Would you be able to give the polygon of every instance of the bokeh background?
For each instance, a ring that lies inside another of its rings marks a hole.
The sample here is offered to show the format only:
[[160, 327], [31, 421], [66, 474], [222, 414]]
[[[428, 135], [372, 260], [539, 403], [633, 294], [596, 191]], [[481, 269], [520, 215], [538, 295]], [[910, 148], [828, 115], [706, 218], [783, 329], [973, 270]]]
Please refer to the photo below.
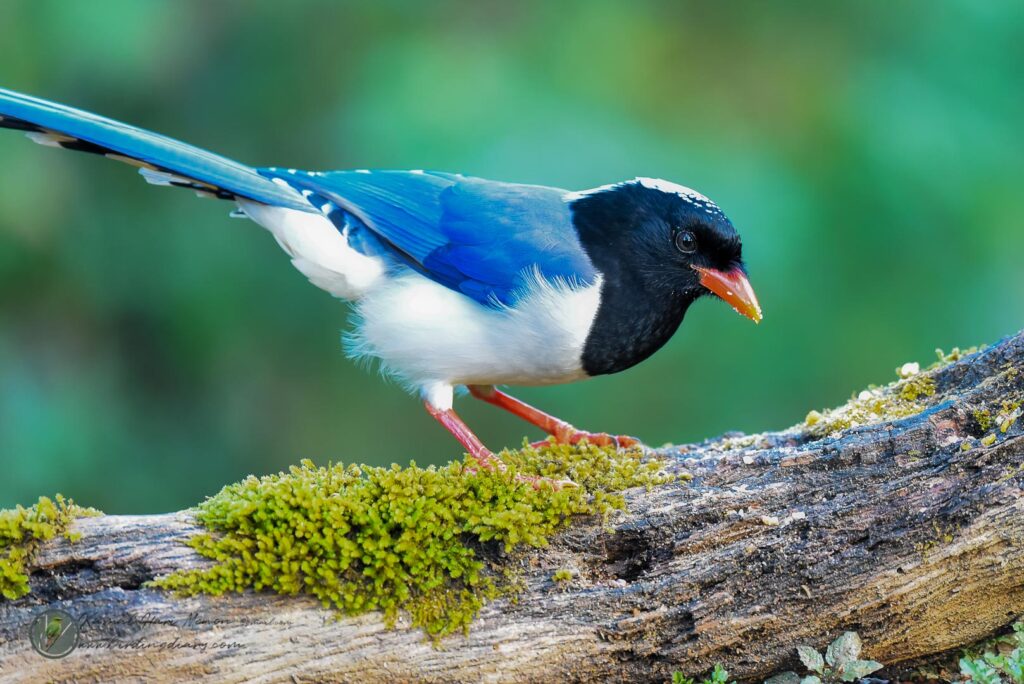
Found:
[[[645, 174], [691, 185], [717, 200], [738, 227], [767, 320], [758, 328], [709, 299], [697, 304], [668, 347], [630, 372], [571, 386], [521, 390], [521, 396], [586, 428], [637, 434], [650, 443], [693, 441], [728, 430], [759, 431], [800, 422], [808, 410], [839, 403], [860, 387], [889, 380], [904, 360], [932, 360], [936, 349], [994, 341], [1024, 326], [1024, 135], [1024, 5], [1016, 0], [864, 3], [664, 2], [290, 2], [131, 0], [84, 3], [34, 0], [0, 3], [0, 70], [3, 85], [120, 118], [251, 163], [306, 168], [429, 168], [578, 189]], [[410, 396], [345, 360], [339, 342], [347, 307], [306, 283], [262, 228], [226, 218], [230, 205], [146, 185], [127, 167], [84, 155], [45, 149], [3, 130], [0, 142], [0, 507], [59, 491], [109, 512], [158, 512], [186, 507], [247, 474], [275, 472], [298, 460], [441, 463], [461, 452]], [[458, 407], [490, 446], [513, 445], [538, 434], [492, 408], [464, 399]]]

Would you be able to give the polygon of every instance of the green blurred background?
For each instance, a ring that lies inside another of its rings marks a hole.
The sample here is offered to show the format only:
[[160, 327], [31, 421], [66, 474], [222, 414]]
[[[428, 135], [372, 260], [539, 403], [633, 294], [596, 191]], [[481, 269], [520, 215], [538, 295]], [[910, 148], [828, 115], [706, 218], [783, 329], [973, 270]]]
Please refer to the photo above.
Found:
[[[119, 118], [254, 164], [307, 168], [427, 168], [578, 189], [645, 174], [691, 185], [717, 200], [742, 233], [751, 275], [767, 317], [759, 328], [708, 299], [694, 307], [676, 338], [652, 359], [626, 373], [571, 386], [522, 390], [519, 395], [585, 428], [637, 434], [650, 443], [691, 441], [732, 429], [750, 432], [791, 425], [813, 408], [839, 403], [858, 387], [889, 380], [899, 362], [933, 359], [934, 348], [990, 342], [1023, 327], [1024, 6], [1021, 2], [733, 3], [623, 2], [506, 3], [109, 1], [85, 3], [35, 0], [0, 4], [0, 70], [3, 85]], [[456, 443], [405, 393], [344, 359], [339, 342], [347, 307], [306, 283], [265, 231], [250, 222], [227, 220], [230, 205], [145, 185], [127, 166], [36, 146], [5, 130], [0, 143], [0, 507], [58, 491], [110, 512], [158, 512], [186, 507], [247, 474], [275, 472], [304, 457], [325, 461], [441, 463], [460, 454]], [[491, 447], [540, 435], [489, 407], [464, 399], [458, 408]]]

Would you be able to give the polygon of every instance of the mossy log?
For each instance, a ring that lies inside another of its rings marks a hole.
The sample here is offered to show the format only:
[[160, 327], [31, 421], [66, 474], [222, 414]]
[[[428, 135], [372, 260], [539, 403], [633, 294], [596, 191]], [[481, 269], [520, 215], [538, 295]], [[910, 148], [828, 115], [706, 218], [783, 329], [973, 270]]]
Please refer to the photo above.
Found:
[[[882, 405], [875, 420], [838, 430], [834, 412], [786, 431], [659, 449], [674, 471], [692, 474], [693, 480], [628, 493], [629, 512], [609, 521], [580, 520], [553, 539], [550, 547], [503, 559], [521, 568], [524, 585], [517, 599], [499, 599], [484, 608], [466, 635], [447, 636], [436, 645], [401, 623], [389, 630], [377, 614], [337, 619], [310, 598], [259, 593], [183, 598], [143, 586], [150, 579], [207, 562], [182, 543], [200, 530], [189, 513], [84, 518], [74, 522], [78, 542], [59, 537], [42, 545], [31, 562], [30, 595], [0, 604], [0, 682], [164, 680], [289, 682], [668, 681], [675, 670], [697, 676], [721, 662], [740, 681], [754, 681], [797, 665], [794, 648], [801, 643], [821, 648], [844, 630], [860, 632], [867, 656], [899, 674], [982, 638], [1024, 614], [1024, 420], [1018, 420], [1024, 388], [1024, 333], [919, 375], [910, 397], [905, 385], [860, 398], [880, 405], [890, 393], [902, 393], [899, 417], [889, 420]], [[49, 660], [32, 651], [27, 625], [46, 607], [65, 609], [82, 623], [82, 644], [64, 659]], [[919, 401], [919, 411], [906, 411], [907, 401]]]

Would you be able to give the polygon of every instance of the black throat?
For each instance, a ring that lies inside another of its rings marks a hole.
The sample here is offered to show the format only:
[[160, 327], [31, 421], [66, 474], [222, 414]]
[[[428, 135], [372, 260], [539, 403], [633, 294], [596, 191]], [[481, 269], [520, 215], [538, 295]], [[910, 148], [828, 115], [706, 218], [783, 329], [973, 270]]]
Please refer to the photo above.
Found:
[[574, 223], [582, 245], [593, 263], [603, 276], [600, 306], [584, 346], [581, 360], [584, 371], [591, 376], [614, 373], [627, 369], [646, 359], [663, 346], [678, 329], [690, 304], [698, 297], [699, 293], [679, 290], [651, 274], [650, 269], [645, 268], [646, 256], [625, 234], [622, 226], [616, 224], [619, 213], [594, 198], [583, 198], [573, 204]]

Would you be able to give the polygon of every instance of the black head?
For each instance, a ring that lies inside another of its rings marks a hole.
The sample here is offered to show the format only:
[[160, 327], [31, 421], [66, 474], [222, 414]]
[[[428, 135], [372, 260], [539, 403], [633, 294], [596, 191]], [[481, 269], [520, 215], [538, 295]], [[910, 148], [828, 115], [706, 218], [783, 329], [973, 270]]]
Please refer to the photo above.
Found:
[[689, 305], [702, 295], [713, 294], [727, 301], [740, 313], [758, 322], [762, 315], [745, 273], [740, 236], [726, 216], [711, 200], [687, 188], [660, 180], [641, 178], [571, 196], [573, 219], [582, 245], [604, 278], [601, 305], [584, 352], [584, 367], [590, 375], [620, 371], [646, 358], [669, 339], [678, 327]]

